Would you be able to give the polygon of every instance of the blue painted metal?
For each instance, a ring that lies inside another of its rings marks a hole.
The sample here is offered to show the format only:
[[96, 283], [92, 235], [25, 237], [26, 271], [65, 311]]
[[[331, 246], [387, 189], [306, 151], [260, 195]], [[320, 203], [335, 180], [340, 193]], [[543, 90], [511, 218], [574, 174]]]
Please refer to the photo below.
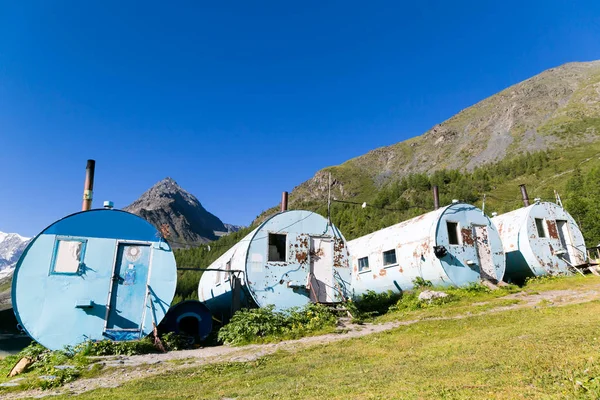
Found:
[[[570, 266], [579, 266], [587, 263], [587, 257], [586, 248], [583, 236], [575, 221], [566, 210], [556, 204], [549, 202], [537, 202], [529, 206], [521, 208], [498, 216], [492, 219], [498, 230], [501, 237], [506, 255], [506, 280], [519, 282], [528, 277], [550, 274], [567, 273]], [[535, 222], [538, 218], [539, 226]]]
[[[348, 247], [352, 265], [352, 289], [355, 296], [359, 296], [370, 290], [377, 292], [399, 292], [412, 289], [416, 278], [421, 278], [440, 286], [459, 286], [479, 281], [482, 277], [494, 281], [502, 280], [505, 268], [504, 254], [498, 233], [490, 220], [476, 207], [467, 204], [457, 203], [383, 229], [348, 242]], [[451, 240], [448, 223], [455, 224], [449, 226], [455, 227], [455, 242]], [[384, 261], [384, 253], [389, 257]]]
[[170, 308], [165, 317], [161, 323], [160, 328], [161, 332], [172, 332], [196, 337], [200, 340], [206, 339], [212, 330], [212, 317], [210, 312], [204, 304], [195, 300], [187, 300], [177, 304]]
[[[107, 329], [135, 329], [139, 334], [141, 321], [138, 316], [143, 315], [146, 299], [146, 288], [150, 263], [151, 246], [147, 245], [122, 244], [118, 244], [117, 259], [111, 294], [110, 307], [108, 312]], [[130, 255], [135, 252], [134, 256]]]
[[[239, 271], [242, 282], [242, 306], [247, 307], [274, 305], [276, 309], [281, 310], [314, 302], [334, 303], [342, 301], [350, 295], [350, 271], [345, 239], [339, 230], [320, 215], [310, 211], [294, 210], [279, 213], [269, 218], [208, 267], [224, 271], [205, 271], [200, 279], [198, 291], [200, 301], [205, 303], [214, 315], [220, 318], [226, 318], [230, 315], [232, 303], [232, 291], [230, 275], [226, 270]], [[285, 234], [285, 252], [281, 261], [269, 261], [270, 253], [269, 234]]]
[[[118, 340], [136, 339], [151, 333], [154, 322], [159, 323], [166, 313], [174, 296], [177, 275], [174, 256], [169, 244], [162, 240], [154, 227], [138, 216], [119, 210], [100, 209], [77, 213], [66, 217], [54, 223], [34, 238], [25, 250], [16, 267], [13, 279], [12, 300], [15, 314], [19, 323], [33, 339], [50, 349], [60, 349], [68, 345], [75, 345], [86, 340], [101, 340], [107, 338]], [[65, 247], [60, 255], [69, 261], [57, 260], [60, 241]], [[79, 247], [78, 243], [85, 243], [85, 247]]]

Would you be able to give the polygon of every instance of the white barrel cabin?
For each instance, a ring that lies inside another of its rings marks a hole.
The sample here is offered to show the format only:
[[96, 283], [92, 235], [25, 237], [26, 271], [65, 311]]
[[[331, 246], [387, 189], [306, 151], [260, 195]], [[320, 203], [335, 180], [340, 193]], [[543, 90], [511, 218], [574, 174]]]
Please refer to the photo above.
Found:
[[505, 265], [504, 254], [500, 238], [493, 224], [476, 206], [457, 202], [431, 212], [386, 228], [348, 242], [348, 249], [351, 257], [352, 269], [352, 288], [355, 296], [359, 296], [370, 290], [380, 293], [388, 291], [401, 292], [413, 288], [415, 279], [420, 278], [441, 286], [459, 286], [485, 279], [495, 282], [503, 280]]
[[568, 273], [569, 268], [584, 265], [588, 262], [584, 237], [576, 222], [566, 210], [555, 203], [536, 201], [534, 203], [511, 212], [496, 216], [492, 219], [501, 237], [506, 255], [506, 280], [519, 283], [528, 277], [550, 274]]

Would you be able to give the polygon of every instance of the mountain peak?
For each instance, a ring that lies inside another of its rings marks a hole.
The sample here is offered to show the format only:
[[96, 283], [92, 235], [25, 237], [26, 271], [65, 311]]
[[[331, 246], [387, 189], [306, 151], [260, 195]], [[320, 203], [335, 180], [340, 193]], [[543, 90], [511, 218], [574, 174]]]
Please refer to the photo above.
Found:
[[205, 242], [216, 239], [215, 231], [227, 231], [221, 220], [206, 210], [201, 204], [197, 198], [182, 188], [171, 177], [167, 177], [154, 185], [130, 205], [123, 210], [139, 215], [159, 229], [165, 226], [169, 227], [169, 238], [176, 242], [183, 242], [191, 244], [201, 242]]
[[6, 233], [0, 232], [0, 276], [5, 275], [5, 271], [10, 271], [17, 262], [21, 254], [31, 239], [27, 238], [15, 233]]

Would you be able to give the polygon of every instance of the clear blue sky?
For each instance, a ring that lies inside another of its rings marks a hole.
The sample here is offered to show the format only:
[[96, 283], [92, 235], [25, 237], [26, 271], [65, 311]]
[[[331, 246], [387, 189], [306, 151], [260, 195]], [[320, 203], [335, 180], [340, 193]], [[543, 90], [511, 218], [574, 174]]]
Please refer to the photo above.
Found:
[[95, 206], [110, 198], [119, 208], [127, 205], [162, 177], [171, 176], [225, 222], [246, 225], [263, 210], [278, 203], [281, 193], [312, 177], [317, 170], [416, 135], [491, 94], [553, 66], [572, 61], [587, 61], [600, 58], [600, 1], [590, 1], [347, 1], [242, 1], [236, 2], [0, 1], [0, 231], [34, 235], [56, 219], [80, 209], [86, 159], [97, 159]]

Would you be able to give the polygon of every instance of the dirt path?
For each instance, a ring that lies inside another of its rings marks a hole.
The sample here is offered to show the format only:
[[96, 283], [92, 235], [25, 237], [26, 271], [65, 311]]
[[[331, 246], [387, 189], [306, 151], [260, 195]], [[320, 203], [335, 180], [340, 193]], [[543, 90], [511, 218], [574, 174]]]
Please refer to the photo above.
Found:
[[161, 354], [150, 354], [130, 356], [97, 357], [98, 362], [105, 366], [105, 372], [99, 377], [78, 380], [55, 390], [32, 390], [5, 394], [0, 398], [8, 400], [32, 397], [36, 398], [64, 394], [80, 394], [94, 389], [116, 387], [128, 381], [185, 368], [223, 362], [245, 362], [252, 361], [280, 350], [295, 351], [311, 346], [364, 336], [424, 321], [438, 320], [461, 319], [480, 315], [524, 308], [533, 308], [541, 303], [548, 306], [561, 306], [582, 303], [600, 299], [600, 284], [581, 290], [557, 290], [531, 294], [520, 292], [506, 296], [499, 299], [519, 299], [520, 303], [508, 306], [500, 306], [481, 313], [467, 313], [450, 317], [431, 318], [363, 325], [349, 324], [343, 327], [344, 332], [291, 340], [270, 344], [250, 345], [238, 347], [222, 346], [172, 352]]

